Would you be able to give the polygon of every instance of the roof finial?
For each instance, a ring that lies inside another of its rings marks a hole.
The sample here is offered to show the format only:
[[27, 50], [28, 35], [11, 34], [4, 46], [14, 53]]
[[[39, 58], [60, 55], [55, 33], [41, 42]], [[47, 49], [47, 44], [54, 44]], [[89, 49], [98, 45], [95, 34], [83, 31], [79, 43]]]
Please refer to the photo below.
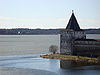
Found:
[[72, 10], [72, 13], [74, 13], [74, 10]]

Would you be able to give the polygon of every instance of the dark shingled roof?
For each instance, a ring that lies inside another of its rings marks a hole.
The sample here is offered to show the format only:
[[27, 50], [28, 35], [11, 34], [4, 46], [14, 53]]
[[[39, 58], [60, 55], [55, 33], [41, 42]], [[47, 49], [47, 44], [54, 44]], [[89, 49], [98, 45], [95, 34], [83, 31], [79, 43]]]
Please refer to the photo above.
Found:
[[81, 29], [80, 28], [75, 16], [74, 15], [73, 11], [70, 19], [67, 25], [66, 29], [71, 29], [77, 31], [83, 30]]

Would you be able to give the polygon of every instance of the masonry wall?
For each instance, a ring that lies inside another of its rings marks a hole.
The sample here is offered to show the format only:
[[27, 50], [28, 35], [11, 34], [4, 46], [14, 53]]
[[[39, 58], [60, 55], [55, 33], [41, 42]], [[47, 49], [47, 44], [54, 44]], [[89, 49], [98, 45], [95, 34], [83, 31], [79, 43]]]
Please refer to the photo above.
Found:
[[60, 53], [63, 54], [72, 54], [73, 47], [73, 43], [72, 39], [73, 41], [72, 37], [73, 38], [71, 34], [71, 33], [64, 31], [66, 32], [62, 32], [60, 35]]
[[63, 54], [71, 54], [69, 55], [73, 54], [74, 46], [74, 40], [77, 39], [85, 39], [86, 37], [85, 32], [83, 31], [75, 31], [67, 30], [63, 30], [62, 32], [61, 30], [60, 39], [60, 53]]
[[88, 56], [93, 56], [94, 58], [94, 56], [96, 57], [100, 56], [100, 41], [75, 41], [74, 44], [75, 44], [74, 47], [74, 52], [73, 50], [74, 55]]

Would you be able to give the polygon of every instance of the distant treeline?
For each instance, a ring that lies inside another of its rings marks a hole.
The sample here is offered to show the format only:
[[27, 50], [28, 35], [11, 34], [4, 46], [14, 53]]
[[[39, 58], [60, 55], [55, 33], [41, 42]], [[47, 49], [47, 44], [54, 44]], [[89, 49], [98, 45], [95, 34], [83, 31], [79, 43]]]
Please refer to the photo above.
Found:
[[[31, 29], [23, 28], [20, 28], [16, 29], [0, 29], [0, 35], [30, 35], [43, 34], [60, 34], [60, 30], [62, 29]], [[84, 29], [86, 32], [86, 34], [100, 34], [100, 28], [98, 29]]]

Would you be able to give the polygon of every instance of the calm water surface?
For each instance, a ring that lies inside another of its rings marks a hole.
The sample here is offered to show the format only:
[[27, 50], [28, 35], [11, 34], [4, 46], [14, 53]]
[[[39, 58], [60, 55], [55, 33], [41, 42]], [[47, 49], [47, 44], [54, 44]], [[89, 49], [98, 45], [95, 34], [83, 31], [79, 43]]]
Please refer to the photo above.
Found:
[[59, 48], [59, 42], [60, 44], [59, 39], [60, 41], [60, 36], [58, 35], [0, 35], [0, 54], [1, 56], [8, 55], [18, 55], [33, 54], [37, 54], [48, 53], [49, 52], [48, 47], [49, 49], [50, 45], [57, 45]]
[[[21, 56], [1, 56], [0, 59], [0, 75], [15, 75], [19, 74], [17, 75], [100, 75], [100, 66], [96, 65], [90, 65], [92, 66], [88, 65], [90, 66], [86, 65], [84, 66], [80, 64], [80, 67], [77, 62], [77, 64], [73, 63], [75, 62], [61, 60], [55, 59], [47, 59], [39, 58], [39, 56], [37, 55], [25, 55]], [[12, 74], [12, 70], [14, 73]], [[5, 68], [7, 69], [4, 69]], [[19, 70], [21, 71], [18, 71]]]
[[[55, 59], [44, 59], [39, 57], [39, 54], [44, 54], [49, 52], [48, 49], [50, 45], [58, 45], [59, 47], [60, 41], [60, 36], [58, 35], [0, 35], [0, 75], [29, 75], [27, 74], [32, 75], [52, 75], [50, 74], [55, 75], [100, 75], [100, 66], [98, 65], [91, 65], [91, 66], [86, 64], [85, 66], [77, 64], [74, 64], [76, 63], [70, 61], [66, 61]], [[87, 38], [94, 39], [100, 39], [100, 35], [94, 34], [93, 35], [89, 34], [88, 36], [87, 34]]]
[[87, 34], [86, 37], [88, 39], [100, 39], [100, 34]]
[[[38, 54], [47, 53], [49, 52], [48, 47], [49, 49], [50, 45], [57, 45], [59, 48], [60, 42], [60, 35], [0, 35], [0, 56], [11, 55], [18, 55], [33, 54]], [[88, 33], [87, 38], [94, 39], [100, 39], [100, 34], [89, 34]]]

